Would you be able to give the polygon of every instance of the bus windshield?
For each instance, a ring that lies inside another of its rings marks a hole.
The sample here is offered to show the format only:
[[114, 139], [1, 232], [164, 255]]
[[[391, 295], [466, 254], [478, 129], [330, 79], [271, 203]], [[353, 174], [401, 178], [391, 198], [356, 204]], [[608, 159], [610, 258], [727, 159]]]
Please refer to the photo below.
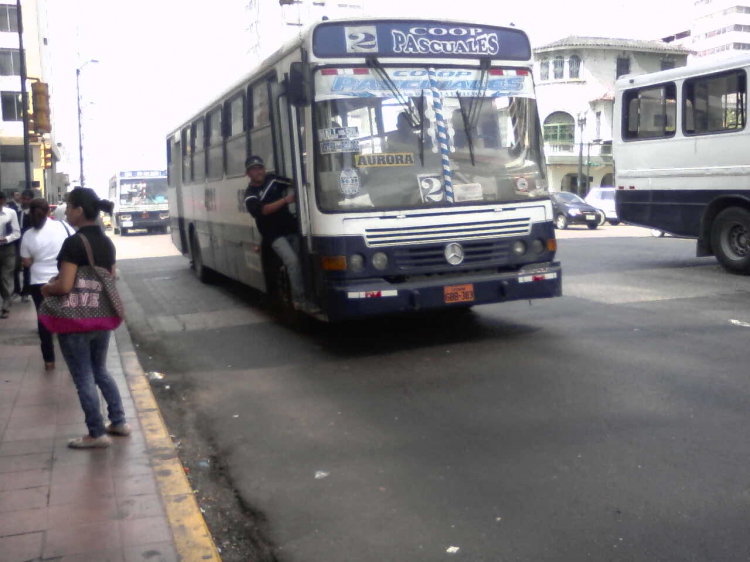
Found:
[[120, 205], [136, 205], [163, 204], [167, 203], [167, 178], [143, 178], [141, 179], [121, 179], [119, 197]]
[[547, 196], [547, 187], [537, 123], [537, 109], [530, 75], [513, 70], [392, 68], [322, 69], [316, 75], [315, 113], [317, 134], [316, 151], [318, 204], [323, 211], [363, 211], [444, 206], [493, 204]]

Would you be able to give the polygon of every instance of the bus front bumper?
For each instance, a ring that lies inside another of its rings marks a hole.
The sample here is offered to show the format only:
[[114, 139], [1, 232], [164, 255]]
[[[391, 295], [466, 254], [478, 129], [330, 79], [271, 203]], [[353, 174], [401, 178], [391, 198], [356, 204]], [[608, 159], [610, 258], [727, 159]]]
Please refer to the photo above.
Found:
[[[550, 262], [543, 264], [535, 264], [518, 271], [488, 275], [481, 274], [456, 277], [446, 276], [399, 283], [390, 283], [382, 279], [344, 282], [328, 285], [327, 317], [333, 321], [368, 316], [425, 310], [459, 308], [473, 305], [542, 298], [562, 297], [562, 270], [559, 262]], [[473, 291], [472, 300], [456, 300], [467, 299]]]

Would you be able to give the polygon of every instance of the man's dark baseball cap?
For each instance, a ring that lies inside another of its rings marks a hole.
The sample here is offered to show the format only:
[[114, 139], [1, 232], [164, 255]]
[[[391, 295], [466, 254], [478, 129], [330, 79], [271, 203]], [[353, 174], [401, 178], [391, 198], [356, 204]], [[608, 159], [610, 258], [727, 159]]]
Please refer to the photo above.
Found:
[[252, 156], [247, 158], [245, 162], [245, 166], [246, 170], [248, 170], [256, 166], [265, 167], [264, 162], [262, 158], [258, 156]]

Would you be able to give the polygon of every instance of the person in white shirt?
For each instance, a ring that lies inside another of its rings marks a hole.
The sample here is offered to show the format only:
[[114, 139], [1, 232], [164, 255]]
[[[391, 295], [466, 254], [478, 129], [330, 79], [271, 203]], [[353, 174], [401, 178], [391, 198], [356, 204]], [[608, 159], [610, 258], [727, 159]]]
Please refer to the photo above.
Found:
[[6, 194], [0, 190], [0, 298], [1, 302], [0, 309], [0, 319], [7, 319], [12, 305], [13, 285], [13, 279], [15, 270], [16, 254], [16, 248], [14, 242], [20, 238], [20, 231], [17, 214], [14, 210], [5, 207], [7, 200]]
[[[24, 234], [21, 242], [20, 253], [23, 266], [30, 269], [30, 292], [38, 313], [42, 301], [41, 288], [58, 274], [57, 258], [63, 243], [73, 231], [62, 222], [47, 219], [49, 212], [49, 203], [44, 199], [38, 198], [31, 201], [29, 208], [29, 217], [31, 228]], [[38, 330], [41, 343], [41, 349], [46, 371], [55, 369], [55, 356], [53, 338], [52, 334], [38, 320]]]

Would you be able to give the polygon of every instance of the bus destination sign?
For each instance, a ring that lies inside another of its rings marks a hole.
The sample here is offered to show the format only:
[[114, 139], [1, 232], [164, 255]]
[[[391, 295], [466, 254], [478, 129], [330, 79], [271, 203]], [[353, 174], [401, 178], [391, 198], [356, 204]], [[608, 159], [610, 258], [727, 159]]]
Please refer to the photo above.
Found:
[[324, 58], [341, 57], [366, 57], [370, 56], [387, 57], [430, 57], [487, 58], [498, 60], [527, 61], [531, 58], [531, 50], [528, 38], [524, 32], [518, 29], [431, 21], [414, 22], [394, 21], [372, 21], [368, 22], [331, 22], [318, 25], [313, 34], [313, 52], [316, 57]]

